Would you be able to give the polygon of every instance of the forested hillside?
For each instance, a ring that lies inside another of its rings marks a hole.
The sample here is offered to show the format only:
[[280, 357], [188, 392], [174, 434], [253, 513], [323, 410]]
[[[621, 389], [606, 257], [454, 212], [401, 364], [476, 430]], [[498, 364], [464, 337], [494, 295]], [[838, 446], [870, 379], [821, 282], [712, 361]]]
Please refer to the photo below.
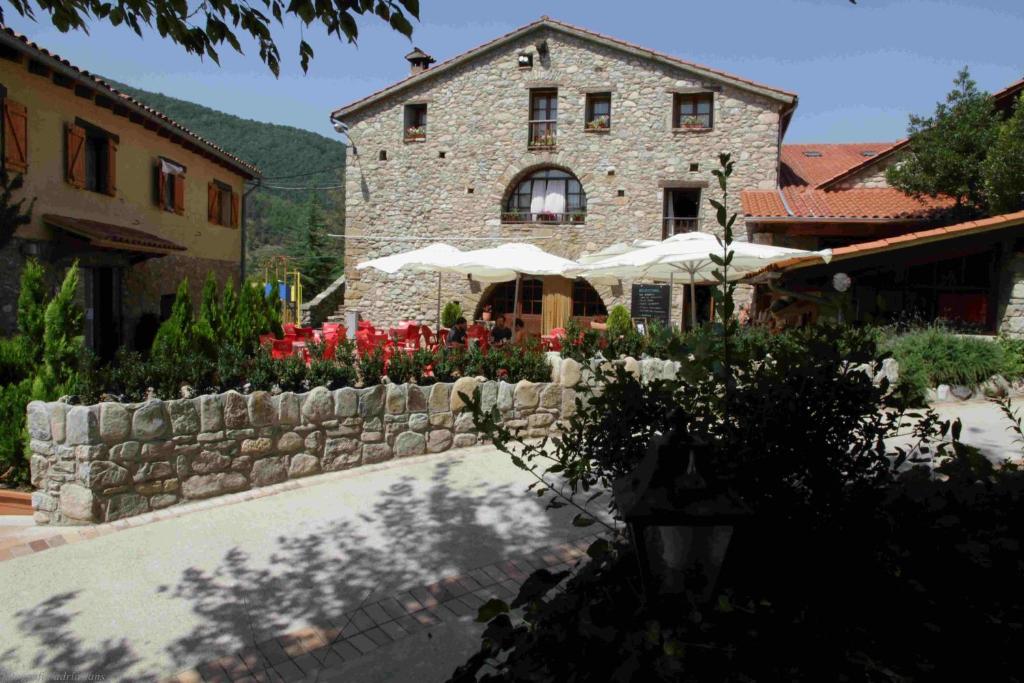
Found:
[[[327, 232], [343, 231], [343, 189], [313, 191], [275, 188], [323, 188], [343, 185], [346, 146], [340, 142], [303, 129], [246, 119], [183, 100], [110, 81], [113, 86], [165, 114], [192, 131], [258, 167], [264, 176], [263, 186], [249, 195], [246, 205], [250, 264], [254, 273], [270, 258], [287, 253], [299, 253], [304, 246], [311, 213], [311, 201], [316, 200]], [[342, 256], [343, 242], [331, 239], [330, 246], [337, 250], [332, 256]]]

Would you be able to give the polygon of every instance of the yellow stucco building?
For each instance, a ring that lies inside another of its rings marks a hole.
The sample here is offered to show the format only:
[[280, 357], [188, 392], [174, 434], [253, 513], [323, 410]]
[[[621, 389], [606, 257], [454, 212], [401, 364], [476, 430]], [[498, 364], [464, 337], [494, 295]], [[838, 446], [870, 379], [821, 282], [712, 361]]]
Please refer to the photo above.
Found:
[[259, 170], [164, 116], [5, 27], [0, 33], [0, 95], [3, 113], [2, 140], [4, 168], [9, 175], [22, 174], [24, 185], [13, 197], [34, 200], [31, 223], [21, 226], [0, 252], [0, 331], [10, 333], [15, 327], [19, 275], [25, 259], [32, 256], [50, 265], [55, 278], [76, 258], [82, 269], [87, 344], [107, 358], [121, 345], [146, 348], [161, 318], [166, 316], [180, 281], [187, 276], [196, 302], [206, 274], [212, 271], [221, 280], [239, 277], [243, 259], [245, 181], [256, 178]]

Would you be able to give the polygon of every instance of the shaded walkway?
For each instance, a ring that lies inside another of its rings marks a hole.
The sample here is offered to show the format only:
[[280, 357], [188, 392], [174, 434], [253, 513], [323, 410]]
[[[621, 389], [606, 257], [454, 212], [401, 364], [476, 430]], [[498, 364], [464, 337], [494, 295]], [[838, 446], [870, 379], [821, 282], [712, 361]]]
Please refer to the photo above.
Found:
[[0, 608], [0, 681], [27, 681], [40, 674], [98, 674], [106, 680], [154, 680], [289, 632], [324, 623], [411, 586], [418, 586], [583, 536], [587, 530], [573, 528], [567, 510], [544, 511], [545, 501], [525, 491], [532, 479], [489, 446], [418, 458], [306, 482], [303, 487], [271, 496], [207, 509], [0, 563], [0, 585], [5, 586], [5, 599]]

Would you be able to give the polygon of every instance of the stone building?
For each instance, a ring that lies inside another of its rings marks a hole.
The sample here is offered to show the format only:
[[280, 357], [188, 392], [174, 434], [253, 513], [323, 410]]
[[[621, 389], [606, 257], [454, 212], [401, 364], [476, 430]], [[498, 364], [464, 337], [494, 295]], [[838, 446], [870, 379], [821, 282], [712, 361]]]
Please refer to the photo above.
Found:
[[257, 169], [143, 104], [115, 90], [99, 78], [76, 67], [6, 27], [0, 31], [0, 95], [3, 111], [3, 166], [9, 176], [21, 175], [24, 185], [13, 197], [34, 201], [30, 223], [20, 226], [7, 245], [0, 244], [0, 334], [16, 330], [16, 305], [20, 273], [25, 259], [32, 256], [47, 264], [54, 279], [75, 259], [82, 269], [82, 303], [86, 313], [86, 342], [102, 356], [109, 357], [120, 345], [147, 347], [162, 314], [168, 313], [180, 280], [188, 276], [196, 302], [206, 274], [213, 271], [220, 281], [240, 276], [244, 222], [241, 205], [245, 181], [257, 177]]
[[[433, 320], [437, 293], [436, 278], [408, 275], [390, 278], [354, 267], [361, 261], [444, 241], [460, 248], [483, 248], [513, 241], [528, 241], [554, 254], [574, 258], [624, 240], [661, 238], [684, 230], [714, 231], [718, 226], [708, 200], [720, 193], [713, 175], [720, 152], [731, 152], [736, 162], [729, 205], [738, 212], [741, 189], [771, 189], [777, 187], [780, 142], [797, 103], [797, 95], [545, 18], [439, 64], [419, 49], [409, 54], [410, 77], [333, 112], [332, 119], [346, 125], [352, 150], [346, 183], [346, 304], [381, 326], [402, 319]], [[518, 314], [534, 333], [564, 324], [569, 314], [584, 320], [616, 303], [630, 304], [630, 282], [614, 288], [553, 277], [523, 280]], [[512, 309], [513, 285], [482, 286], [453, 276], [442, 279], [442, 300], [458, 300], [466, 312], [477, 314], [486, 302], [505, 314]], [[736, 227], [740, 240], [748, 237], [742, 217]]]
[[[1019, 213], [966, 223], [958, 222], [951, 212], [954, 202], [949, 198], [911, 197], [888, 185], [885, 171], [909, 153], [909, 140], [886, 143], [805, 144], [782, 145], [779, 187], [770, 190], [748, 189], [740, 193], [747, 227], [756, 242], [808, 249], [833, 248], [834, 257], [829, 265], [802, 259], [776, 270], [774, 290], [759, 286], [754, 308], [763, 311], [783, 290], [804, 321], [816, 318], [816, 309], [803, 303], [836, 292], [830, 278], [842, 272], [849, 287], [849, 313], [862, 321], [886, 322], [896, 319], [945, 320], [968, 331], [1024, 336], [1024, 229]], [[992, 95], [995, 107], [1004, 117], [1010, 114], [1024, 88], [1023, 79]]]

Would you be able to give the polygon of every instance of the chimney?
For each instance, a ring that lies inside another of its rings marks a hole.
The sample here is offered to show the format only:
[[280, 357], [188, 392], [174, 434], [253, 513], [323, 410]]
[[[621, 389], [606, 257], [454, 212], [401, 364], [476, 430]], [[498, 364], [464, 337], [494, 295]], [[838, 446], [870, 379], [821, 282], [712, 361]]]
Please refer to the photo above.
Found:
[[436, 61], [434, 58], [422, 51], [418, 47], [414, 47], [413, 51], [406, 55], [404, 58], [410, 62], [410, 74], [415, 75], [423, 72], [429, 69], [430, 65]]

